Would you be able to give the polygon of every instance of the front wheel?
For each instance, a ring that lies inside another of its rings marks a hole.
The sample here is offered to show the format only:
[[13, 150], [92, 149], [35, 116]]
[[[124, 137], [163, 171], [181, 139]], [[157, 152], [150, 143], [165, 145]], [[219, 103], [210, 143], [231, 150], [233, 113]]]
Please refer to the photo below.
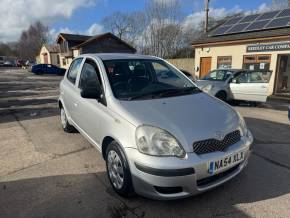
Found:
[[115, 192], [124, 197], [129, 197], [133, 195], [134, 194], [134, 190], [132, 184], [131, 175], [128, 163], [126, 158], [123, 152], [120, 148], [118, 144], [116, 142], [112, 142], [108, 147], [106, 151], [106, 160], [107, 174], [111, 184]]
[[67, 116], [63, 107], [61, 107], [60, 111], [60, 115], [62, 127], [64, 131], [70, 133], [75, 132], [75, 128], [71, 125], [70, 125], [68, 121]]
[[215, 97], [216, 97], [221, 100], [225, 102], [226, 100], [227, 102], [227, 94], [223, 91], [219, 92], [218, 92]]

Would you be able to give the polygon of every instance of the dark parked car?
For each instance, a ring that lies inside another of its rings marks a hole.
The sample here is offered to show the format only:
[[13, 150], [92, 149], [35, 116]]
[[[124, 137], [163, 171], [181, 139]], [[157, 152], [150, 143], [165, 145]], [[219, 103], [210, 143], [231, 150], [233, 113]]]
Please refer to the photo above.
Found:
[[66, 69], [60, 68], [54, 65], [48, 64], [36, 64], [38, 65], [33, 65], [31, 68], [31, 72], [37, 74], [53, 74], [64, 75], [64, 74], [66, 71]]
[[15, 65], [16, 64], [12, 61], [5, 61], [3, 65], [5, 67], [14, 67]]

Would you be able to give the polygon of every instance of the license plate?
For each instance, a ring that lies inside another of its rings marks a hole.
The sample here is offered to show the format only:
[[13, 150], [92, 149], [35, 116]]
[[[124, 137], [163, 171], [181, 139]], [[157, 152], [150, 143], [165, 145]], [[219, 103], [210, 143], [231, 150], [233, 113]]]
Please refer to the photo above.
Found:
[[244, 160], [245, 152], [243, 151], [241, 151], [228, 156], [222, 158], [214, 161], [209, 162], [208, 165], [208, 173], [212, 175], [216, 174], [229, 168], [232, 167], [241, 162]]

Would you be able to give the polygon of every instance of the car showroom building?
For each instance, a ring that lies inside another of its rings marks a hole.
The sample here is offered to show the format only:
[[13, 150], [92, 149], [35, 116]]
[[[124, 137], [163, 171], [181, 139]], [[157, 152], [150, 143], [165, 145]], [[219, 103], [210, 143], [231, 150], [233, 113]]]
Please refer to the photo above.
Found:
[[194, 41], [192, 45], [195, 49], [195, 71], [197, 77], [202, 78], [211, 70], [222, 68], [246, 69], [251, 70], [269, 70], [273, 72], [269, 84], [269, 88], [268, 95], [274, 95], [286, 97], [290, 97], [290, 8], [278, 11], [274, 11], [261, 14], [256, 14], [245, 16], [233, 17], [210, 30], [206, 35], [199, 39]]

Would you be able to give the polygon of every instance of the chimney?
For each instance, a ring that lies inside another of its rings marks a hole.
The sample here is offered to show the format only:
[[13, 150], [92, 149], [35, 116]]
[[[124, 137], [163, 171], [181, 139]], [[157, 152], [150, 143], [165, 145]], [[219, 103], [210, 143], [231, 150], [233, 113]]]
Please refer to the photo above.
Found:
[[[208, 28], [209, 18], [209, 4], [210, 0], [205, 0], [205, 30], [204, 30], [206, 34], [208, 32]], [[290, 2], [290, 0], [287, 1]]]

